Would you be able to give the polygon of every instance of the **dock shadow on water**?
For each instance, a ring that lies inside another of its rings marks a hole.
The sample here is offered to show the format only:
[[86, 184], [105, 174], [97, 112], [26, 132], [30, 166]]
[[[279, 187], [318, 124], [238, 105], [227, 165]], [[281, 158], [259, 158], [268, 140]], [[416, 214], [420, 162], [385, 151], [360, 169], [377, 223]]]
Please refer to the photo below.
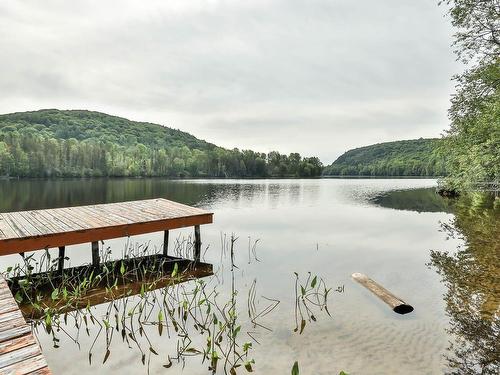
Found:
[[[9, 268], [5, 276], [26, 320], [31, 323], [35, 335], [49, 335], [55, 350], [66, 351], [70, 345], [88, 353], [88, 365], [104, 367], [113, 355], [124, 356], [123, 352], [113, 348], [126, 345], [149, 374], [153, 357], [162, 361], [162, 366], [166, 369], [176, 366], [184, 367], [188, 361], [199, 360], [209, 374], [233, 374], [254, 371], [259, 359], [253, 357], [253, 348], [260, 343], [258, 337], [266, 332], [272, 332], [273, 327], [263, 321], [266, 316], [275, 312], [280, 300], [258, 295], [256, 278], [247, 289], [236, 286], [235, 272], [239, 267], [235, 264], [236, 236], [222, 237], [221, 263], [214, 275], [212, 264], [187, 260], [190, 241], [178, 241], [174, 253], [180, 257], [165, 256], [146, 246], [127, 244], [121, 260], [109, 260], [110, 249], [101, 248], [105, 262], [98, 266], [87, 265], [66, 269], [62, 272], [57, 269], [58, 259], [51, 259], [48, 250], [41, 257], [25, 256], [24, 263]], [[295, 272], [295, 293], [296, 297], [295, 330], [290, 323], [290, 329], [301, 334], [305, 329], [306, 321], [315, 322], [322, 311], [329, 316], [328, 297], [330, 290], [322, 278], [309, 274], [302, 278]], [[229, 268], [230, 283], [223, 284], [218, 273], [225, 265]], [[257, 261], [256, 244], [249, 243], [249, 261]]]

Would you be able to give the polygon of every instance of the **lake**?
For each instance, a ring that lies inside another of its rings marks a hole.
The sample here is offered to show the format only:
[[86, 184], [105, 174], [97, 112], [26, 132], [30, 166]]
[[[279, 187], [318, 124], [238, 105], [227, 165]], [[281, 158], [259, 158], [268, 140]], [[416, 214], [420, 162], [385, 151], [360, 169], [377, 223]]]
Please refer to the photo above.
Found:
[[[252, 344], [246, 359], [251, 360], [254, 372], [261, 374], [288, 373], [297, 360], [301, 374], [337, 374], [342, 370], [350, 374], [441, 374], [456, 366], [458, 373], [474, 373], [481, 358], [491, 358], [489, 366], [498, 366], [497, 352], [499, 291], [498, 286], [499, 264], [498, 201], [456, 203], [442, 199], [433, 192], [437, 181], [430, 179], [184, 180], [146, 179], [91, 179], [87, 180], [0, 180], [0, 212], [163, 197], [214, 212], [214, 224], [201, 226], [205, 262], [213, 263], [217, 274], [206, 279], [206, 283], [217, 288], [220, 299], [231, 298], [231, 287], [237, 289], [236, 308], [241, 326], [237, 345]], [[179, 334], [172, 330], [161, 335], [156, 325], [146, 325], [139, 344], [130, 343], [117, 332], [113, 338], [101, 333], [99, 325], [89, 325], [88, 331], [76, 328], [69, 320], [56, 334], [58, 341], [55, 349], [52, 335], [39, 328], [37, 334], [50, 368], [57, 374], [126, 374], [157, 373], [210, 374], [208, 363], [195, 354], [175, 360]], [[412, 305], [416, 309], [408, 315], [398, 315], [350, 277], [355, 271], [366, 274]], [[304, 285], [309, 272], [319, 280], [329, 289], [327, 311], [322, 303], [308, 305], [296, 312], [296, 273], [299, 285]], [[125, 246], [148, 245], [151, 249], [161, 247], [162, 233], [105, 241], [115, 259], [119, 259]], [[72, 267], [90, 261], [90, 244], [71, 246], [66, 250]], [[171, 232], [171, 241], [181, 243], [191, 235], [191, 229]], [[18, 255], [0, 258], [2, 271], [22, 259]], [[227, 252], [232, 233], [236, 238], [233, 270]], [[92, 307], [94, 316], [103, 316], [111, 305], [107, 303]], [[249, 300], [255, 312], [265, 311], [255, 325], [249, 312]], [[203, 345], [204, 337], [192, 330], [193, 345]], [[486, 232], [478, 240], [478, 224]], [[484, 348], [478, 349], [476, 339], [481, 337]], [[451, 340], [458, 348], [448, 348]], [[465, 328], [464, 317], [471, 320]], [[242, 365], [237, 373], [246, 373]], [[225, 373], [220, 365], [217, 373]], [[460, 356], [458, 363], [451, 358]]]

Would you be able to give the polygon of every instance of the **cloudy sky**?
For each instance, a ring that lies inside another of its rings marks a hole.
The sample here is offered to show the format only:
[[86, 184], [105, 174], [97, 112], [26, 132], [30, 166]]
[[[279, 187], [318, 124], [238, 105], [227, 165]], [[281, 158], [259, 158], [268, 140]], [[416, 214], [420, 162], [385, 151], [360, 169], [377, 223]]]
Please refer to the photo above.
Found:
[[219, 1], [213, 0], [103, 1], [1, 0], [0, 5], [0, 113], [50, 108], [95, 110], [136, 120], [155, 122], [186, 131], [221, 146], [253, 149], [266, 152], [272, 150], [317, 155], [327, 164], [349, 148], [391, 140], [438, 136], [447, 125], [446, 111], [453, 88], [450, 76], [460, 70], [450, 47], [452, 30], [436, 0], [277, 0]]

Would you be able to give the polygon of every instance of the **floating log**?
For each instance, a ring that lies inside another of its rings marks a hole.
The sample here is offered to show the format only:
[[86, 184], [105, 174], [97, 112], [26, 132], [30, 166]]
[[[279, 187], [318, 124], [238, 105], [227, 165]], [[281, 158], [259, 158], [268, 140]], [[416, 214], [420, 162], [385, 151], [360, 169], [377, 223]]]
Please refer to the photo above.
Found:
[[399, 298], [367, 276], [363, 274], [359, 273], [353, 273], [352, 276], [353, 279], [365, 287], [378, 297], [388, 305], [390, 306], [393, 311], [399, 314], [406, 314], [412, 312], [414, 308]]

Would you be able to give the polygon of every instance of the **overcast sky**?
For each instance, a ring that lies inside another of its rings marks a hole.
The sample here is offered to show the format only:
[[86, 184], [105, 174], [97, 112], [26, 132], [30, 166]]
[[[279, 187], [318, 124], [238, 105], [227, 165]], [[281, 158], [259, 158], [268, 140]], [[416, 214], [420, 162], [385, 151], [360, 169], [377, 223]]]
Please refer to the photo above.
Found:
[[1, 0], [0, 5], [0, 113], [50, 108], [95, 110], [136, 120], [155, 122], [183, 130], [221, 146], [247, 148], [265, 152], [273, 150], [319, 156], [326, 164], [350, 148], [391, 140], [439, 136], [448, 123], [446, 112], [453, 87], [450, 77], [460, 69], [450, 48], [452, 30], [443, 8], [437, 6], [437, 0], [294, 0], [202, 1], [180, 0], [138, 1], [41, 1]]

